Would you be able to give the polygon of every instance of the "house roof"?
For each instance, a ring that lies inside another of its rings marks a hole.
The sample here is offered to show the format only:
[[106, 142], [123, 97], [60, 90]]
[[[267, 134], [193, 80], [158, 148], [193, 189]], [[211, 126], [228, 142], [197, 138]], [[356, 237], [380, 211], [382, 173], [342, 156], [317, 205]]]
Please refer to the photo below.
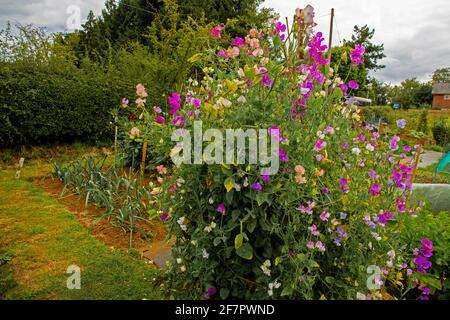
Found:
[[433, 85], [432, 94], [450, 94], [450, 83], [436, 83]]

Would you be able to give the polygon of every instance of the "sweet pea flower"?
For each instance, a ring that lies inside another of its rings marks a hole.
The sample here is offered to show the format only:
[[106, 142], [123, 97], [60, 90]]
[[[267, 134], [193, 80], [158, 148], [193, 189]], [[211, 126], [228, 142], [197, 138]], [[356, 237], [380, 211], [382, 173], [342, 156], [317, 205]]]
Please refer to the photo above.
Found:
[[229, 44], [231, 44], [231, 46], [236, 46], [240, 47], [241, 46], [245, 46], [245, 44], [244, 39], [243, 39], [239, 37], [235, 37], [233, 41]]
[[123, 99], [122, 97], [121, 103], [122, 107], [124, 107], [128, 106], [129, 102], [129, 101], [125, 96]]
[[162, 221], [166, 221], [168, 217], [168, 212], [165, 212], [161, 214], [161, 217]]
[[171, 109], [169, 112], [171, 115], [175, 115], [177, 113], [181, 106], [181, 98], [178, 93], [174, 92], [170, 97], [169, 95], [168, 99]]
[[222, 203], [218, 205], [216, 211], [221, 213], [224, 214], [225, 214], [225, 210], [226, 211], [224, 203]]
[[280, 161], [286, 162], [290, 159], [289, 158], [286, 153], [284, 149], [280, 148], [279, 151], [279, 157]]
[[350, 58], [352, 62], [353, 65], [356, 66], [360, 64], [364, 63], [364, 59], [362, 57], [365, 51], [365, 50], [361, 45], [357, 44], [356, 44], [354, 49], [352, 50], [350, 54]]
[[320, 219], [323, 221], [328, 221], [329, 217], [330, 217], [330, 213], [329, 213], [325, 211], [320, 214]]
[[397, 127], [401, 129], [404, 129], [406, 126], [406, 120], [404, 119], [400, 119], [396, 121]]
[[253, 189], [258, 192], [262, 191], [262, 185], [260, 183], [256, 183], [251, 185], [252, 189]]
[[369, 194], [370, 193], [375, 197], [380, 195], [381, 191], [381, 187], [378, 183], [374, 183], [369, 190]]
[[217, 290], [215, 287], [211, 287], [209, 288], [208, 288], [206, 293], [205, 294], [205, 299], [207, 299], [207, 300], [214, 296], [216, 294]]
[[313, 150], [317, 152], [321, 151], [323, 149], [327, 146], [327, 143], [321, 139], [318, 139], [318, 140], [314, 146]]
[[220, 38], [221, 38], [221, 34], [220, 32], [222, 31], [222, 27], [221, 25], [217, 25], [212, 29], [211, 28], [210, 33], [213, 37]]
[[184, 127], [185, 123], [185, 120], [183, 116], [178, 116], [173, 119], [173, 124], [176, 126]]
[[317, 230], [317, 226], [314, 224], [313, 224], [309, 227], [309, 231], [310, 231], [312, 235], [317, 236], [321, 235], [319, 234], [321, 233]]
[[137, 127], [133, 127], [129, 132], [129, 134], [133, 137], [139, 136], [140, 132], [140, 131]]
[[155, 122], [159, 124], [163, 124], [165, 122], [165, 118], [161, 116], [157, 116], [155, 119]]
[[148, 96], [148, 95], [145, 88], [142, 84], [138, 84], [136, 87], [136, 93], [140, 98], [144, 98]]
[[312, 249], [313, 249], [315, 244], [314, 243], [313, 241], [308, 241], [306, 245], [307, 248]]
[[359, 85], [355, 80], [351, 80], [350, 82], [349, 80], [348, 87], [350, 87], [352, 89], [357, 90], [359, 89]]
[[201, 106], [201, 101], [199, 99], [193, 98], [190, 100], [190, 104], [195, 107], [197, 107], [197, 108]]
[[161, 107], [157, 106], [156, 105], [153, 109], [155, 113], [159, 113], [158, 114], [162, 112], [162, 111]]

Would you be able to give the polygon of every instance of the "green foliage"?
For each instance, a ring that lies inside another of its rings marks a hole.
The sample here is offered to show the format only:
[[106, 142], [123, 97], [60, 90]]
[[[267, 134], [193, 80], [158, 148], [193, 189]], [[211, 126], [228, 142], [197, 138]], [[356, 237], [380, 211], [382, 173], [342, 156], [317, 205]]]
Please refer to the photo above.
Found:
[[437, 144], [443, 147], [446, 147], [450, 142], [450, 121], [448, 120], [443, 119], [438, 121], [433, 125], [432, 130], [433, 136]]
[[435, 83], [449, 83], [450, 81], [450, 67], [446, 67], [448, 68], [441, 68], [434, 71], [432, 78], [432, 82]]
[[[400, 236], [402, 242], [410, 252], [421, 246], [419, 239], [427, 238], [433, 240], [433, 255], [431, 259], [433, 266], [427, 274], [415, 273], [414, 278], [423, 286], [431, 288], [434, 299], [447, 300], [450, 298], [450, 281], [449, 277], [450, 271], [450, 217], [449, 212], [444, 212], [434, 215], [426, 211], [420, 213], [417, 217], [411, 217], [406, 220]], [[411, 268], [414, 265], [410, 264]]]
[[428, 121], [428, 112], [429, 111], [425, 110], [420, 113], [419, 123], [418, 121], [417, 131], [427, 134], [429, 130]]
[[54, 175], [64, 183], [64, 189], [62, 194], [69, 190], [73, 191], [80, 196], [84, 196], [86, 205], [90, 202], [106, 210], [103, 217], [114, 217], [118, 223], [128, 227], [130, 231], [130, 248], [132, 245], [132, 236], [133, 232], [140, 231], [136, 224], [136, 220], [148, 221], [150, 209], [149, 203], [152, 196], [146, 187], [141, 186], [139, 179], [135, 178], [128, 178], [119, 174], [114, 166], [106, 170], [102, 170], [106, 157], [97, 160], [91, 157], [89, 157], [84, 160], [79, 160], [64, 166], [54, 162]]
[[390, 90], [389, 97], [392, 103], [401, 103], [402, 108], [414, 108], [425, 107], [431, 105], [432, 99], [432, 87], [431, 82], [419, 82], [417, 79], [413, 78], [404, 80], [400, 85], [395, 86]]

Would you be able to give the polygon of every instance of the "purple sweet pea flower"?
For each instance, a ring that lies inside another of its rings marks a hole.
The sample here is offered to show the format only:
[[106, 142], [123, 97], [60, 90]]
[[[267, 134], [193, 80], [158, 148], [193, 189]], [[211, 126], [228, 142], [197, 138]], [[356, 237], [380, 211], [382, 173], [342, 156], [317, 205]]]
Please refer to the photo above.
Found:
[[253, 183], [251, 187], [253, 187], [251, 188], [258, 192], [262, 191], [262, 189], [263, 189], [261, 184], [259, 183], [255, 183], [254, 185]]

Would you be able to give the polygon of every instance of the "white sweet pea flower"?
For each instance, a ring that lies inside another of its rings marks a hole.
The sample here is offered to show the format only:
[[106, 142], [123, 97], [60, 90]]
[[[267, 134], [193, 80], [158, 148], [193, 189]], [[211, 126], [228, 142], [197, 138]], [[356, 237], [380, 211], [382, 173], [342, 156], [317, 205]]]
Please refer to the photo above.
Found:
[[359, 148], [355, 147], [356, 148], [352, 148], [352, 154], [358, 155], [362, 152], [361, 151]]

